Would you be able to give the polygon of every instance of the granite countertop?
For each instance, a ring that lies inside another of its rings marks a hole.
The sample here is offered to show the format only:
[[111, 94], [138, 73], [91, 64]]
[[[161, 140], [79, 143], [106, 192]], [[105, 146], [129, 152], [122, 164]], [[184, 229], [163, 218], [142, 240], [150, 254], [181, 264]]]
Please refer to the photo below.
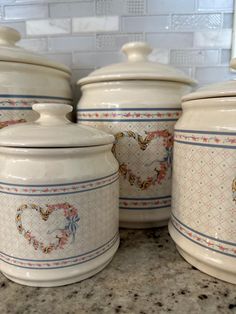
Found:
[[144, 230], [121, 230], [121, 245], [112, 262], [103, 271], [91, 278], [79, 283], [57, 288], [37, 288], [22, 286], [14, 283], [0, 275], [0, 314], [16, 314], [42, 313], [59, 314], [110, 313], [146, 314], [153, 313], [208, 313], [236, 313], [236, 286], [218, 280], [202, 273], [184, 261], [177, 252], [166, 228]]

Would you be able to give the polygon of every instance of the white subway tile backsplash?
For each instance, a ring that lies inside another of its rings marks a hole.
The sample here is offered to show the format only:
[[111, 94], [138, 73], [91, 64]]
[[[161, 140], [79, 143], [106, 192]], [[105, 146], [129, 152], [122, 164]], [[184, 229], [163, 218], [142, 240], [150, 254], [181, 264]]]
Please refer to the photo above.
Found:
[[223, 30], [216, 31], [218, 30], [211, 31], [207, 31], [195, 32], [194, 37], [194, 46], [197, 47], [215, 47], [230, 48], [231, 46], [232, 34], [232, 30], [230, 29], [223, 29]]
[[233, 26], [233, 14], [231, 13], [225, 13], [223, 16], [223, 28], [232, 28]]
[[170, 26], [170, 19], [168, 15], [160, 15], [158, 16], [146, 16], [138, 17], [140, 16], [130, 17], [123, 17], [122, 20], [122, 30], [125, 32], [156, 32], [160, 31], [169, 30]]
[[97, 34], [96, 37], [96, 48], [99, 50], [115, 50], [119, 51], [123, 44], [133, 41], [143, 41], [144, 39], [144, 35], [141, 33], [133, 33], [131, 34]]
[[168, 64], [169, 62], [169, 49], [161, 49], [155, 48], [151, 53], [148, 58], [150, 61], [157, 62], [165, 64]]
[[189, 32], [185, 33], [177, 33], [171, 32], [173, 33], [156, 33], [146, 34], [146, 39], [149, 44], [156, 48], [185, 48], [192, 47], [193, 45], [193, 33]]
[[213, 50], [214, 49], [210, 50], [190, 49], [187, 49], [183, 50], [172, 50], [170, 56], [170, 60], [171, 64], [182, 66], [188, 66], [189, 64], [194, 65], [208, 65], [217, 64], [219, 60], [219, 52], [217, 49]]
[[47, 51], [48, 47], [47, 43], [47, 39], [43, 38], [38, 38], [36, 39], [21, 39], [18, 45], [28, 50], [31, 50], [36, 52]]
[[217, 29], [221, 28], [223, 22], [223, 18], [222, 14], [217, 13], [219, 14], [176, 14], [172, 15], [172, 29], [178, 31], [194, 30], [205, 29]]
[[232, 12], [233, 10], [233, 0], [198, 0], [198, 2], [197, 7], [199, 11], [228, 11]]
[[95, 48], [95, 38], [92, 36], [72, 36], [70, 37], [60, 37], [48, 38], [48, 47], [49, 51], [66, 51], [70, 52], [74, 50], [81, 51], [94, 50]]
[[5, 14], [5, 18], [8, 19], [30, 19], [39, 18], [37, 19], [43, 18], [47, 18], [48, 16], [48, 6], [46, 5], [39, 5], [33, 4], [35, 5], [17, 5], [5, 6], [4, 12]]
[[221, 64], [227, 65], [227, 63], [228, 65], [231, 59], [231, 50], [229, 49], [222, 49], [221, 52]]
[[33, 36], [42, 35], [47, 35], [62, 34], [66, 34], [70, 33], [71, 29], [71, 23], [70, 19], [49, 19], [47, 20], [34, 20], [26, 21], [26, 30], [28, 35], [35, 35]]
[[91, 52], [85, 53], [75, 52], [73, 58], [73, 68], [95, 68], [100, 67], [114, 63], [120, 62], [122, 60], [122, 56], [121, 53], [115, 52]]
[[[233, 19], [233, 0], [67, 0], [0, 0], [0, 20], [3, 25], [7, 25], [19, 30], [23, 37], [19, 45], [27, 49], [41, 53], [52, 59], [63, 63], [72, 68], [73, 79], [85, 76], [95, 68], [119, 61], [126, 58], [119, 51], [123, 44], [130, 41], [147, 41], [154, 48], [149, 58], [153, 61], [168, 64], [172, 64], [194, 78], [195, 73], [201, 84], [218, 81], [232, 77], [228, 67], [231, 56], [231, 43]], [[75, 95], [79, 96], [79, 92]]]
[[71, 17], [94, 15], [95, 13], [95, 4], [92, 0], [92, 2], [84, 2], [64, 3], [55, 3], [49, 4], [49, 9], [51, 19], [52, 18]]
[[125, 5], [124, 0], [96, 0], [96, 14], [99, 15], [117, 15], [124, 14], [125, 10]]
[[72, 21], [72, 31], [75, 33], [97, 32], [101, 32], [118, 31], [119, 29], [119, 17], [117, 16], [103, 16], [99, 17], [91, 17], [73, 18]]
[[195, 8], [195, 0], [147, 0], [147, 10], [148, 14], [153, 14], [172, 13], [184, 13], [193, 12]]
[[212, 83], [219, 82], [231, 79], [235, 79], [236, 78], [236, 74], [231, 72], [228, 66], [220, 66], [216, 67], [202, 67], [196, 68], [196, 72], [195, 74], [197, 79], [201, 85], [206, 84]]
[[47, 53], [43, 55], [46, 57], [47, 57], [47, 58], [63, 64], [69, 67], [71, 67], [72, 63], [72, 57], [71, 53], [62, 53], [58, 54], [60, 53], [55, 54], [51, 53]]

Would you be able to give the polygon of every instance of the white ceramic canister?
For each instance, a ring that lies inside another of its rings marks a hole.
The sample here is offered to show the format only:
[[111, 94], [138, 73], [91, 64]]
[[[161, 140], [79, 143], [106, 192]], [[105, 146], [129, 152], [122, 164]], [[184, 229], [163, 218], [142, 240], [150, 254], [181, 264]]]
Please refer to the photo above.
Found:
[[[180, 253], [187, 261], [204, 272], [223, 280], [236, 284], [236, 154], [236, 81], [231, 81], [199, 89], [197, 92], [188, 95], [183, 98], [183, 114], [175, 127], [172, 196], [172, 213], [169, 228], [171, 236], [175, 242]], [[232, 65], [236, 70], [236, 60], [233, 60]]]
[[72, 106], [60, 104], [34, 104], [33, 109], [39, 113], [40, 117], [36, 122], [19, 124], [2, 129], [0, 133], [0, 203], [1, 207], [0, 216], [0, 254], [1, 260], [0, 269], [4, 275], [15, 282], [31, 286], [55, 286], [67, 284], [82, 280], [95, 274], [107, 265], [117, 250], [119, 242], [118, 225], [119, 218], [118, 205], [119, 200], [118, 173], [118, 164], [111, 151], [114, 136], [95, 129], [71, 123], [65, 118], [66, 114], [72, 110]]
[[148, 61], [148, 56], [152, 49], [144, 42], [134, 42], [123, 45], [122, 50], [127, 55], [128, 61], [102, 68], [93, 72], [87, 77], [82, 79], [78, 82], [82, 90], [82, 95], [77, 108], [77, 121], [83, 124], [90, 125], [114, 134], [116, 138], [116, 142], [113, 148], [114, 155], [119, 160], [120, 184], [120, 227], [142, 228], [165, 225], [170, 215], [171, 193], [171, 170], [173, 127], [181, 113], [180, 98], [186, 93], [190, 91], [194, 81], [188, 78], [181, 72], [169, 66]]
[[15, 30], [8, 27], [0, 26], [0, 128], [13, 124], [21, 122], [26, 122], [35, 120], [38, 116], [36, 112], [32, 111], [32, 104], [40, 102], [63, 103], [72, 103], [72, 93], [70, 83], [71, 74], [69, 68], [61, 64], [48, 60], [43, 57], [23, 49], [16, 45], [16, 42], [20, 40], [20, 34]]

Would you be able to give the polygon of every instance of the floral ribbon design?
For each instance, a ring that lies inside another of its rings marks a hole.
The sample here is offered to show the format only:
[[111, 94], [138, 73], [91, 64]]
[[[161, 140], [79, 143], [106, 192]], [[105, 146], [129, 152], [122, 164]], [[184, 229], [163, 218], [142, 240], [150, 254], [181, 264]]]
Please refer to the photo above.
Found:
[[125, 179], [129, 181], [130, 185], [134, 185], [141, 189], [141, 190], [145, 190], [152, 186], [156, 184], [161, 184], [166, 177], [169, 169], [171, 170], [172, 160], [173, 136], [168, 130], [159, 130], [161, 131], [147, 132], [145, 137], [144, 137], [137, 133], [132, 131], [126, 131], [120, 132], [115, 135], [116, 141], [113, 146], [112, 151], [115, 157], [117, 158], [116, 147], [117, 149], [117, 144], [119, 140], [126, 137], [134, 139], [138, 144], [141, 150], [144, 152], [154, 138], [163, 138], [163, 144], [165, 151], [163, 159], [159, 160], [155, 160], [150, 163], [152, 164], [146, 164], [146, 166], [151, 166], [155, 161], [159, 162], [159, 168], [155, 167], [154, 169], [155, 175], [147, 178], [143, 180], [140, 176], [138, 176], [130, 169], [126, 163], [120, 163], [119, 170], [120, 175]]
[[[52, 204], [50, 205], [46, 204], [46, 209], [38, 205], [34, 204], [24, 204], [17, 209], [15, 221], [19, 233], [22, 234], [29, 244], [33, 246], [35, 250], [41, 250], [43, 253], [48, 254], [54, 251], [59, 249], [63, 249], [68, 242], [70, 237], [72, 237], [72, 244], [75, 240], [76, 232], [79, 226], [78, 224], [80, 219], [78, 215], [78, 210], [74, 206], [67, 203], [60, 204]], [[52, 231], [48, 231], [47, 234], [52, 234], [53, 232], [58, 231], [55, 237], [56, 241], [52, 242], [47, 245], [43, 242], [38, 240], [32, 233], [30, 230], [25, 230], [22, 223], [22, 213], [27, 210], [33, 210], [37, 211], [40, 215], [43, 221], [47, 221], [49, 217], [54, 211], [63, 210], [64, 218], [65, 216], [66, 222], [64, 228], [60, 229], [56, 229]]]

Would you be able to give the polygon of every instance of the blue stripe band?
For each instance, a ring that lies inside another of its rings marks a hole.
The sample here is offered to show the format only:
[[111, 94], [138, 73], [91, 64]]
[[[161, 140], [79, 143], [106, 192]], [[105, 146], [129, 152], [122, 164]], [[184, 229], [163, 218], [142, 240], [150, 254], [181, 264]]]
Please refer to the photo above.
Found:
[[105, 177], [100, 177], [96, 179], [87, 180], [85, 181], [81, 181], [69, 183], [60, 184], [56, 184], [38, 185], [31, 185], [17, 184], [2, 182], [0, 182], [0, 184], [11, 186], [34, 187], [47, 187], [62, 186], [74, 185], [87, 183], [92, 182], [94, 182], [105, 179], [109, 177], [111, 177], [116, 174], [118, 174], [118, 172], [115, 172], [110, 175], [104, 176]]
[[159, 206], [153, 207], [145, 207], [141, 208], [129, 207], [124, 207], [120, 206], [119, 208], [121, 209], [130, 210], [158, 210], [164, 208], [168, 208], [172, 205], [170, 204], [168, 205], [163, 206], [157, 207]]
[[174, 225], [172, 221], [170, 221], [172, 226], [174, 227], [176, 231], [186, 238], [188, 240], [189, 240], [195, 244], [196, 244], [204, 248], [215, 252], [221, 254], [226, 255], [232, 257], [236, 258], [235, 257], [235, 255], [228, 253], [223, 252], [215, 249], [211, 247], [208, 247], [188, 237], [177, 229], [175, 225]]
[[36, 95], [29, 95], [13, 94], [0, 94], [0, 98], [20, 98], [31, 99], [29, 98], [36, 99], [50, 99], [67, 100], [72, 101], [72, 98], [59, 97], [55, 96]]
[[209, 131], [204, 131], [190, 130], [174, 129], [174, 132], [188, 133], [201, 134], [207, 134], [222, 135], [230, 135], [235, 136], [236, 134], [236, 132], [225, 132]]
[[100, 112], [107, 111], [180, 111], [183, 109], [179, 108], [94, 108], [82, 109], [78, 108], [77, 111], [84, 112], [88, 112], [86, 111], [93, 112], [93, 111], [96, 112], [102, 111]]
[[182, 222], [172, 213], [173, 214], [171, 214], [176, 221], [181, 224], [188, 229], [195, 233], [210, 239], [216, 241], [226, 244], [234, 246], [236, 246], [236, 243], [231, 242], [218, 239], [219, 238], [215, 238], [205, 234], [197, 231], [188, 226]]
[[165, 122], [172, 121], [176, 121], [179, 119], [84, 119], [78, 118], [78, 122], [83, 121], [85, 121], [90, 122], [88, 121], [95, 122]]
[[68, 192], [54, 193], [36, 194], [32, 194], [18, 193], [6, 192], [0, 191], [0, 193], [5, 194], [20, 196], [29, 196], [33, 197], [42, 196], [47, 196], [54, 195], [52, 196], [67, 195], [75, 194], [79, 193], [86, 192], [103, 188], [112, 184], [118, 180], [119, 180], [119, 177], [116, 178], [116, 179], [111, 182], [110, 182], [107, 184], [96, 187], [89, 189], [78, 191]]
[[208, 147], [221, 148], [236, 149], [236, 146], [220, 145], [200, 143], [191, 142], [187, 142], [176, 140], [174, 140], [174, 142], [182, 144], [191, 145], [197, 146]]
[[169, 196], [154, 197], [139, 198], [141, 197], [137, 198], [127, 197], [121, 197], [118, 199], [125, 200], [148, 200], [146, 201], [151, 200], [157, 200], [162, 199], [171, 198], [171, 195], [167, 195]]

